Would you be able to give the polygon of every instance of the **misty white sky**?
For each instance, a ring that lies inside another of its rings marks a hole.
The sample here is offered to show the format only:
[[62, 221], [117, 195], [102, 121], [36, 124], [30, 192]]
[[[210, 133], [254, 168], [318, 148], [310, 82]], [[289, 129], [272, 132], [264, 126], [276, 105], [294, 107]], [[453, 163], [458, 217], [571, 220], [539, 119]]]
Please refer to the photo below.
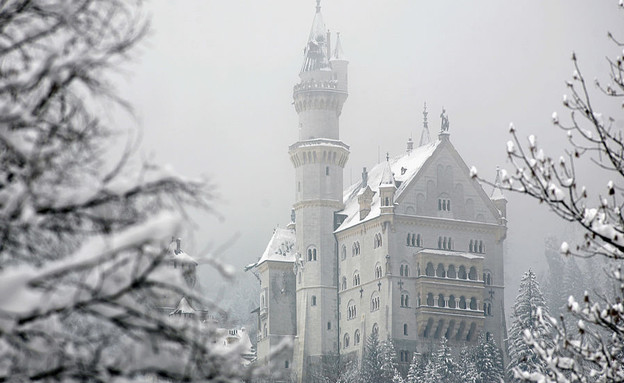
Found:
[[[349, 96], [341, 117], [341, 139], [351, 147], [351, 155], [345, 171], [345, 184], [359, 179], [362, 167], [376, 164], [379, 152], [394, 155], [405, 150], [405, 142], [411, 134], [417, 142], [421, 132], [423, 102], [427, 101], [432, 136], [439, 130], [441, 108], [445, 106], [450, 120], [451, 139], [468, 165], [475, 165], [483, 176], [494, 178], [496, 165], [506, 166], [505, 144], [509, 122], [513, 121], [522, 135], [536, 134], [539, 141], [557, 152], [566, 136], [552, 126], [550, 116], [555, 109], [564, 115], [561, 98], [572, 72], [571, 51], [576, 51], [585, 75], [606, 80], [608, 74], [605, 56], [617, 56], [619, 49], [607, 40], [607, 29], [624, 39], [624, 11], [617, 8], [617, 1], [560, 0], [556, 1], [418, 1], [322, 0], [322, 13], [330, 31], [339, 31], [349, 64]], [[118, 89], [134, 105], [143, 134], [142, 153], [189, 176], [208, 175], [221, 194], [214, 207], [224, 219], [197, 214], [194, 238], [184, 239], [188, 253], [194, 253], [211, 243], [218, 247], [237, 233], [240, 237], [220, 254], [239, 269], [256, 259], [263, 251], [275, 225], [287, 225], [294, 196], [294, 172], [286, 150], [297, 138], [297, 115], [292, 105], [292, 86], [297, 82], [304, 48], [315, 11], [315, 0], [187, 0], [181, 1], [159, 0], [146, 3], [146, 9], [152, 17], [152, 30]], [[511, 305], [521, 273], [531, 266], [539, 271], [543, 266], [543, 239], [546, 234], [562, 232], [545, 208], [528, 199], [509, 196], [509, 227], [507, 261], [507, 305]]]

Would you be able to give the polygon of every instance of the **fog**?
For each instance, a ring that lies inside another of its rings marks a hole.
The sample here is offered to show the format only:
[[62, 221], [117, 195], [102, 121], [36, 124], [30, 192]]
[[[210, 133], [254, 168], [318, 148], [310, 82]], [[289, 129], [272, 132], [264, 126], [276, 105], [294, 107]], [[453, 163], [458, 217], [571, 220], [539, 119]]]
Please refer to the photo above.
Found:
[[[464, 2], [412, 1], [326, 0], [321, 3], [325, 23], [332, 32], [339, 32], [349, 65], [349, 96], [341, 115], [341, 139], [352, 148], [345, 172], [345, 184], [358, 179], [363, 166], [372, 167], [387, 151], [393, 156], [404, 151], [406, 141], [411, 135], [417, 141], [421, 134], [423, 102], [427, 102], [432, 137], [438, 133], [442, 106], [446, 109], [450, 122], [451, 140], [468, 165], [476, 165], [482, 177], [494, 179], [496, 165], [506, 166], [505, 142], [509, 139], [508, 126], [512, 120], [522, 136], [532, 133], [554, 153], [560, 152], [566, 136], [550, 123], [553, 110], [565, 117], [561, 99], [573, 70], [570, 54], [575, 51], [586, 78], [609, 78], [605, 56], [615, 56], [619, 49], [607, 39], [607, 30], [624, 39], [624, 25], [615, 1], [558, 1], [540, 2], [482, 1]], [[206, 175], [216, 187], [219, 197], [214, 202], [215, 214], [191, 213], [193, 235], [183, 239], [188, 253], [201, 252], [206, 246], [240, 270], [262, 254], [274, 227], [287, 225], [294, 196], [294, 171], [288, 156], [288, 146], [297, 140], [297, 115], [292, 104], [292, 86], [297, 83], [305, 45], [315, 9], [314, 0], [228, 1], [197, 0], [173, 1], [160, 0], [147, 3], [153, 26], [133, 64], [123, 70], [119, 91], [134, 107], [137, 120], [127, 123], [142, 127], [142, 155], [169, 164], [187, 176]], [[538, 272], [544, 268], [544, 237], [550, 233], [575, 242], [546, 208], [522, 196], [508, 195], [508, 231], [506, 261], [506, 305], [511, 305], [522, 272], [530, 267]], [[602, 177], [587, 174], [587, 184], [602, 185]], [[206, 271], [201, 282], [205, 286], [215, 286]]]

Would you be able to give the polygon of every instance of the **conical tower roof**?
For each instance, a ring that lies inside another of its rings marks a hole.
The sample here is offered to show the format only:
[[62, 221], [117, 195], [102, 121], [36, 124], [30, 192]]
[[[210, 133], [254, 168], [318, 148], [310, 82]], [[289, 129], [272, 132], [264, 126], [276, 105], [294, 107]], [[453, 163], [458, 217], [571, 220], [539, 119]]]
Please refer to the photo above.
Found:
[[495, 181], [495, 186], [492, 192], [490, 199], [494, 201], [497, 200], [506, 200], [506, 198], [503, 193], [501, 189], [501, 171], [500, 167], [497, 166], [497, 173]]
[[329, 51], [327, 52], [328, 43], [327, 41], [326, 27], [321, 13], [320, 0], [317, 0], [316, 11], [306, 46], [304, 50], [304, 61], [301, 72], [307, 72], [321, 69], [328, 66]]
[[431, 141], [428, 125], [428, 121], [427, 118], [428, 114], [427, 109], [426, 102], [424, 103], [423, 118], [423, 128], [420, 139], [419, 146], [422, 146], [430, 143]]
[[342, 46], [340, 37], [340, 33], [339, 32], [337, 33], [336, 44], [332, 57], [332, 60], [342, 60], [346, 61], [346, 59]]
[[380, 186], [395, 186], [395, 181], [390, 164], [389, 158], [387, 158], [387, 160], [383, 169], [382, 178], [381, 176]]

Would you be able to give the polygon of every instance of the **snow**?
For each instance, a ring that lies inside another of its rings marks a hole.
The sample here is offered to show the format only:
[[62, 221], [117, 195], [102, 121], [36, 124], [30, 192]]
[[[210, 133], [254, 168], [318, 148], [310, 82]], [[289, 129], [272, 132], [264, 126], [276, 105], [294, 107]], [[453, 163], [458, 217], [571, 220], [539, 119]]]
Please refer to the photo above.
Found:
[[370, 213], [361, 220], [359, 213], [359, 205], [357, 197], [362, 190], [362, 182], [358, 181], [349, 187], [344, 191], [344, 200], [345, 208], [339, 213], [348, 216], [336, 231], [340, 231], [354, 226], [362, 222], [377, 218], [381, 213], [381, 203], [378, 191], [384, 177], [384, 169], [389, 168], [395, 182], [400, 183], [395, 194], [395, 200], [404, 191], [409, 184], [411, 180], [415, 178], [425, 163], [433, 154], [438, 147], [441, 141], [437, 140], [436, 142], [421, 146], [408, 153], [391, 158], [384, 162], [373, 167], [368, 173], [368, 180], [367, 184], [375, 194], [374, 194]]
[[266, 261], [287, 262], [295, 262], [295, 248], [296, 236], [294, 230], [286, 228], [276, 228], [264, 252], [258, 261], [254, 266], [258, 266]]
[[515, 151], [515, 146], [513, 142], [512, 141], [508, 141], [507, 144], [507, 153], [509, 154], [513, 154]]
[[190, 304], [186, 298], [187, 297], [182, 297], [175, 310], [170, 313], [169, 315], [182, 314], [192, 314], [196, 313], [196, 311]]
[[482, 256], [470, 253], [451, 250], [431, 249], [425, 249], [420, 251], [416, 254], [420, 253], [424, 253], [436, 255], [457, 256], [462, 257], [468, 259], [484, 259], [484, 257]]
[[470, 177], [473, 178], [477, 177], [478, 176], [478, 172], [476, 167], [474, 166], [473, 165], [470, 169]]
[[560, 249], [560, 252], [565, 255], [568, 255], [570, 253], [569, 244], [566, 242], [562, 242]]

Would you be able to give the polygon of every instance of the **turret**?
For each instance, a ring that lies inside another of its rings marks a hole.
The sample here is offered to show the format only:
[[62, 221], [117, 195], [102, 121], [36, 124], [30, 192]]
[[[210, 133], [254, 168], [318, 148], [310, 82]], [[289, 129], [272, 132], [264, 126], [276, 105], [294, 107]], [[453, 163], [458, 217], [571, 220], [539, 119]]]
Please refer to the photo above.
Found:
[[381, 205], [381, 214], [392, 214], [394, 211], [394, 197], [396, 190], [396, 186], [394, 177], [391, 168], [389, 160], [389, 155], [387, 155], [387, 160], [384, 167], [382, 177], [380, 182], [379, 189]]
[[499, 211], [500, 211], [502, 220], [501, 224], [506, 224], [507, 217], [506, 216], [506, 210], [507, 200], [502, 192], [501, 185], [501, 169], [497, 165], [497, 173], [495, 181], [495, 186], [493, 190], [490, 198]]

